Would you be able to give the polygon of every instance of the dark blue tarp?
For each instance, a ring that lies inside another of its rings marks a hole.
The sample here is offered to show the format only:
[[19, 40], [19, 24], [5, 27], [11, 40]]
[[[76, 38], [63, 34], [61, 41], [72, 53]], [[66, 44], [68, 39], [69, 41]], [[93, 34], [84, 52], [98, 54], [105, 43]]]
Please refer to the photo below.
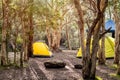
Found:
[[105, 28], [106, 30], [110, 28], [111, 26], [112, 28], [111, 27], [111, 32], [114, 31], [115, 31], [115, 22], [112, 20], [108, 20], [105, 24]]

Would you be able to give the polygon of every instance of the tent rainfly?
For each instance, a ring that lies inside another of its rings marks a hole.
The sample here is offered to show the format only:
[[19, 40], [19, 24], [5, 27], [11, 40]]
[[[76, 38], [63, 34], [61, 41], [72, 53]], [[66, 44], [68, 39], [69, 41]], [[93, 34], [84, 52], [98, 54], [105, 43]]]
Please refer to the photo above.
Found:
[[46, 44], [42, 42], [36, 42], [34, 43], [33, 44], [33, 56], [38, 56], [47, 57], [51, 57], [52, 56], [52, 52], [51, 52]]
[[[114, 56], [114, 47], [115, 45], [114, 38], [110, 37], [107, 37], [106, 35], [105, 40], [105, 57], [108, 58], [113, 58]], [[77, 53], [77, 57], [80, 58], [82, 57], [82, 51], [80, 47]], [[101, 40], [100, 41], [101, 43]], [[92, 47], [92, 44], [91, 45]]]

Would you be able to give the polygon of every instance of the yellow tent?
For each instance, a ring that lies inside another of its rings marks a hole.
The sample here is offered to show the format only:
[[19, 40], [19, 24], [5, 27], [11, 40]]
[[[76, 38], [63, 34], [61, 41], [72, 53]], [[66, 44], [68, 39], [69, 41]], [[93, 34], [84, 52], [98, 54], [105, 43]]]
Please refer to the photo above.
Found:
[[46, 44], [42, 42], [37, 42], [33, 43], [33, 56], [40, 56], [51, 57], [52, 56], [52, 52], [51, 52]]
[[[105, 37], [105, 54], [106, 58], [113, 58], [114, 56], [114, 47], [115, 45], [114, 38], [110, 37]], [[80, 47], [77, 53], [77, 56], [78, 58], [83, 56], [82, 55], [81, 49]], [[100, 41], [101, 43], [101, 40]]]

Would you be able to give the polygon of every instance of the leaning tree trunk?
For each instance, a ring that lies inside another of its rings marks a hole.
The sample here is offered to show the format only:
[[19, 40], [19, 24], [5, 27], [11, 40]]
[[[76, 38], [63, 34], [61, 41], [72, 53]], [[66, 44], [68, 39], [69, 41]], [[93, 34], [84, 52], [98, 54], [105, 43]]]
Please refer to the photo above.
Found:
[[[98, 0], [97, 0], [98, 14], [98, 20], [99, 18], [97, 25], [95, 27], [94, 35], [93, 36], [92, 47], [91, 60], [90, 59], [91, 63], [90, 75], [90, 79], [95, 79], [96, 67], [96, 61], [98, 49], [99, 41], [101, 36], [100, 33], [100, 29], [102, 25], [103, 19], [104, 16], [103, 16], [108, 3], [108, 0], [100, 0], [102, 1]], [[87, 46], [87, 45], [86, 44], [86, 46]]]
[[114, 14], [116, 26], [115, 37], [115, 53], [114, 62], [115, 64], [119, 64], [119, 47], [118, 49], [119, 44], [117, 43], [119, 43], [119, 39], [120, 29], [120, 21], [119, 23], [120, 20], [118, 15], [117, 6], [117, 0], [114, 0], [114, 5], [115, 3], [114, 10]]
[[[103, 16], [99, 17], [101, 18], [95, 28], [96, 28], [93, 35], [92, 47], [91, 60], [89, 61], [91, 61], [90, 74], [90, 79], [95, 79], [96, 67], [97, 51], [98, 53], [99, 42], [100, 34], [99, 36], [100, 32], [100, 28], [102, 23], [102, 18], [101, 17]], [[102, 15], [102, 13], [100, 14]]]
[[6, 35], [7, 37], [7, 28], [9, 24], [9, 18], [8, 20], [9, 16], [9, 0], [2, 0], [3, 16], [3, 20], [2, 33], [2, 38], [1, 51], [1, 65], [6, 65], [7, 64], [7, 60], [6, 56], [7, 54], [6, 50], [7, 46], [6, 43], [7, 39]]

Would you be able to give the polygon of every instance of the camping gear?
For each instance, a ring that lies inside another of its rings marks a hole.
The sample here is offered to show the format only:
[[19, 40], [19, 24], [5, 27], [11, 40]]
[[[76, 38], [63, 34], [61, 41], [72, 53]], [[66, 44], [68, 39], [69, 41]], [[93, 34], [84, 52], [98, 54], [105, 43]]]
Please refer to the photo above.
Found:
[[[113, 58], [114, 56], [114, 47], [115, 45], [114, 38], [110, 37], [105, 37], [105, 54], [106, 58]], [[82, 52], [80, 47], [77, 54], [78, 59], [79, 58], [82, 57]], [[91, 46], [89, 47], [92, 47], [92, 43]], [[100, 41], [101, 43], [101, 40]]]
[[37, 42], [33, 43], [33, 56], [40, 56], [51, 57], [52, 56], [52, 52], [51, 52], [46, 44], [42, 42]]

